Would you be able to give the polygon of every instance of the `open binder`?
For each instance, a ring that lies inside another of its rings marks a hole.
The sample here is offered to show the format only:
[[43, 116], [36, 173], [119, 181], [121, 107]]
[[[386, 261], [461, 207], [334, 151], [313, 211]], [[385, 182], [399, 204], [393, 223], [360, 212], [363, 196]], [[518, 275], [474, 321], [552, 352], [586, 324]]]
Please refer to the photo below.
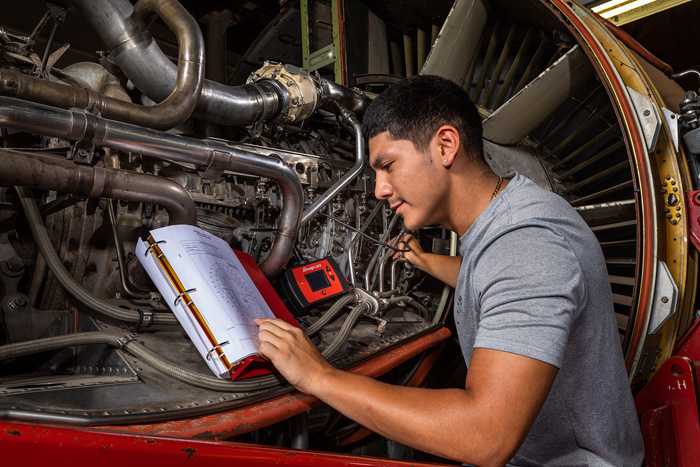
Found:
[[[298, 327], [298, 324], [251, 256], [241, 251], [234, 251], [222, 240], [196, 227], [182, 225], [153, 230], [144, 242], [140, 239], [136, 250], [140, 261], [199, 352], [215, 375], [232, 379], [242, 379], [270, 373], [272, 368], [269, 362], [257, 354], [257, 329], [250, 321], [257, 317], [276, 317]], [[204, 277], [198, 269], [199, 263], [204, 263], [206, 272], [213, 275]], [[228, 301], [237, 305], [233, 307], [221, 306]], [[183, 268], [187, 261], [195, 266]], [[231, 278], [221, 271], [231, 273]]]

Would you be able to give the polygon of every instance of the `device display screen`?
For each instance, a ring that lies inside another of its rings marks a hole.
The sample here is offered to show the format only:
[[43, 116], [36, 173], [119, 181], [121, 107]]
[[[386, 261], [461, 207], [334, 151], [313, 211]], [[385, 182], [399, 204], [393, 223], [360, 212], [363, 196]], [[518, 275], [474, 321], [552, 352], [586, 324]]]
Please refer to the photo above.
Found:
[[306, 279], [312, 291], [315, 292], [329, 287], [330, 283], [323, 270], [318, 270], [305, 275], [305, 279]]

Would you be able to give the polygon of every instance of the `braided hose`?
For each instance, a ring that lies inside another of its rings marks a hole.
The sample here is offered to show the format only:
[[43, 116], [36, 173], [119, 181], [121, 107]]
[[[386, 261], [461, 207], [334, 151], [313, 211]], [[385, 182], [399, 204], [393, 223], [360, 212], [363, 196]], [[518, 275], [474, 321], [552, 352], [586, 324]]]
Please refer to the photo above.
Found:
[[131, 334], [119, 335], [103, 332], [85, 332], [39, 339], [0, 346], [0, 361], [63, 348], [75, 346], [101, 344], [124, 350], [147, 364], [159, 372], [185, 383], [206, 389], [222, 392], [246, 393], [279, 387], [282, 383], [277, 377], [273, 375], [235, 382], [187, 370], [153, 352], [134, 340], [135, 336]]

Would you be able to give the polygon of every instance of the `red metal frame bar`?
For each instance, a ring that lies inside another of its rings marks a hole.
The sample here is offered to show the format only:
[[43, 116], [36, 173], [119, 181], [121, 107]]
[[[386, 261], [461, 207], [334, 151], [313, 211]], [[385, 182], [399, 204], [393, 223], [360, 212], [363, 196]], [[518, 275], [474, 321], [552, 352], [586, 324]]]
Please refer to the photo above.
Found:
[[94, 430], [48, 426], [20, 423], [5, 423], [0, 430], [0, 451], [2, 455], [1, 466], [34, 466], [73, 467], [85, 465], [105, 467], [173, 466], [202, 467], [229, 467], [233, 466], [260, 467], [264, 466], [311, 467], [315, 466], [332, 467], [405, 467], [419, 465], [415, 462], [408, 462], [277, 448], [239, 443], [173, 439], [159, 437], [100, 432]]
[[[296, 391], [270, 400], [215, 414], [189, 419], [143, 425], [111, 426], [97, 427], [102, 430], [188, 438], [224, 439], [251, 432], [292, 417], [307, 411], [321, 403], [314, 397]], [[449, 338], [451, 334], [450, 330], [443, 327], [430, 332], [400, 346], [389, 350], [356, 366], [352, 371], [365, 376], [378, 377], [420, 353], [432, 348]]]
[[[636, 397], [636, 406], [640, 417], [645, 446], [647, 467], [662, 467], [666, 466], [689, 467], [697, 466], [700, 458], [700, 419], [698, 411], [698, 403], [697, 368], [695, 362], [685, 356], [674, 356], [667, 360], [655, 374], [651, 381]], [[700, 333], [695, 332], [695, 339], [700, 341]]]
[[647, 467], [661, 467], [670, 466], [687, 467], [696, 466], [700, 457], [700, 387], [698, 386], [700, 374], [698, 367], [700, 360], [700, 320], [696, 320], [676, 346], [673, 356], [662, 365], [649, 382], [636, 396], [636, 405], [640, 418], [645, 445]]
[[[430, 351], [420, 363], [418, 367], [405, 386], [416, 387], [422, 386], [430, 371], [438, 360], [444, 349], [444, 345], [442, 345]], [[357, 430], [339, 440], [338, 443], [339, 446], [345, 446], [353, 444], [360, 441], [374, 433], [361, 425]]]

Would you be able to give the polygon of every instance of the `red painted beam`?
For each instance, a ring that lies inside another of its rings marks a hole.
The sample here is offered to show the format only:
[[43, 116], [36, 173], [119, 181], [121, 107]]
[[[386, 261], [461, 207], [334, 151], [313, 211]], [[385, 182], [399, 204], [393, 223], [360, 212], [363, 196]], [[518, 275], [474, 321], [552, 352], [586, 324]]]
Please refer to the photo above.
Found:
[[[188, 438], [224, 439], [253, 431], [287, 419], [307, 411], [321, 403], [314, 397], [296, 391], [270, 400], [215, 414], [194, 418], [153, 424], [98, 427], [103, 430], [145, 434], [161, 435]], [[439, 328], [402, 345], [382, 353], [356, 366], [352, 371], [358, 374], [374, 377], [381, 375], [419, 354], [436, 346], [450, 337], [451, 333], [448, 328]]]
[[[640, 417], [645, 446], [647, 467], [696, 467], [700, 458], [700, 419], [698, 411], [698, 385], [696, 363], [686, 357], [674, 356], [667, 360], [654, 375], [650, 382], [639, 392], [636, 398], [637, 411]], [[695, 334], [700, 338], [700, 333]]]
[[120, 467], [158, 467], [162, 466], [211, 467], [245, 466], [250, 467], [268, 466], [305, 467], [405, 467], [417, 465], [432, 465], [371, 458], [266, 447], [239, 443], [187, 440], [100, 432], [94, 430], [13, 423], [5, 423], [0, 430], [0, 465], [11, 467], [28, 466], [75, 467], [79, 466]]

